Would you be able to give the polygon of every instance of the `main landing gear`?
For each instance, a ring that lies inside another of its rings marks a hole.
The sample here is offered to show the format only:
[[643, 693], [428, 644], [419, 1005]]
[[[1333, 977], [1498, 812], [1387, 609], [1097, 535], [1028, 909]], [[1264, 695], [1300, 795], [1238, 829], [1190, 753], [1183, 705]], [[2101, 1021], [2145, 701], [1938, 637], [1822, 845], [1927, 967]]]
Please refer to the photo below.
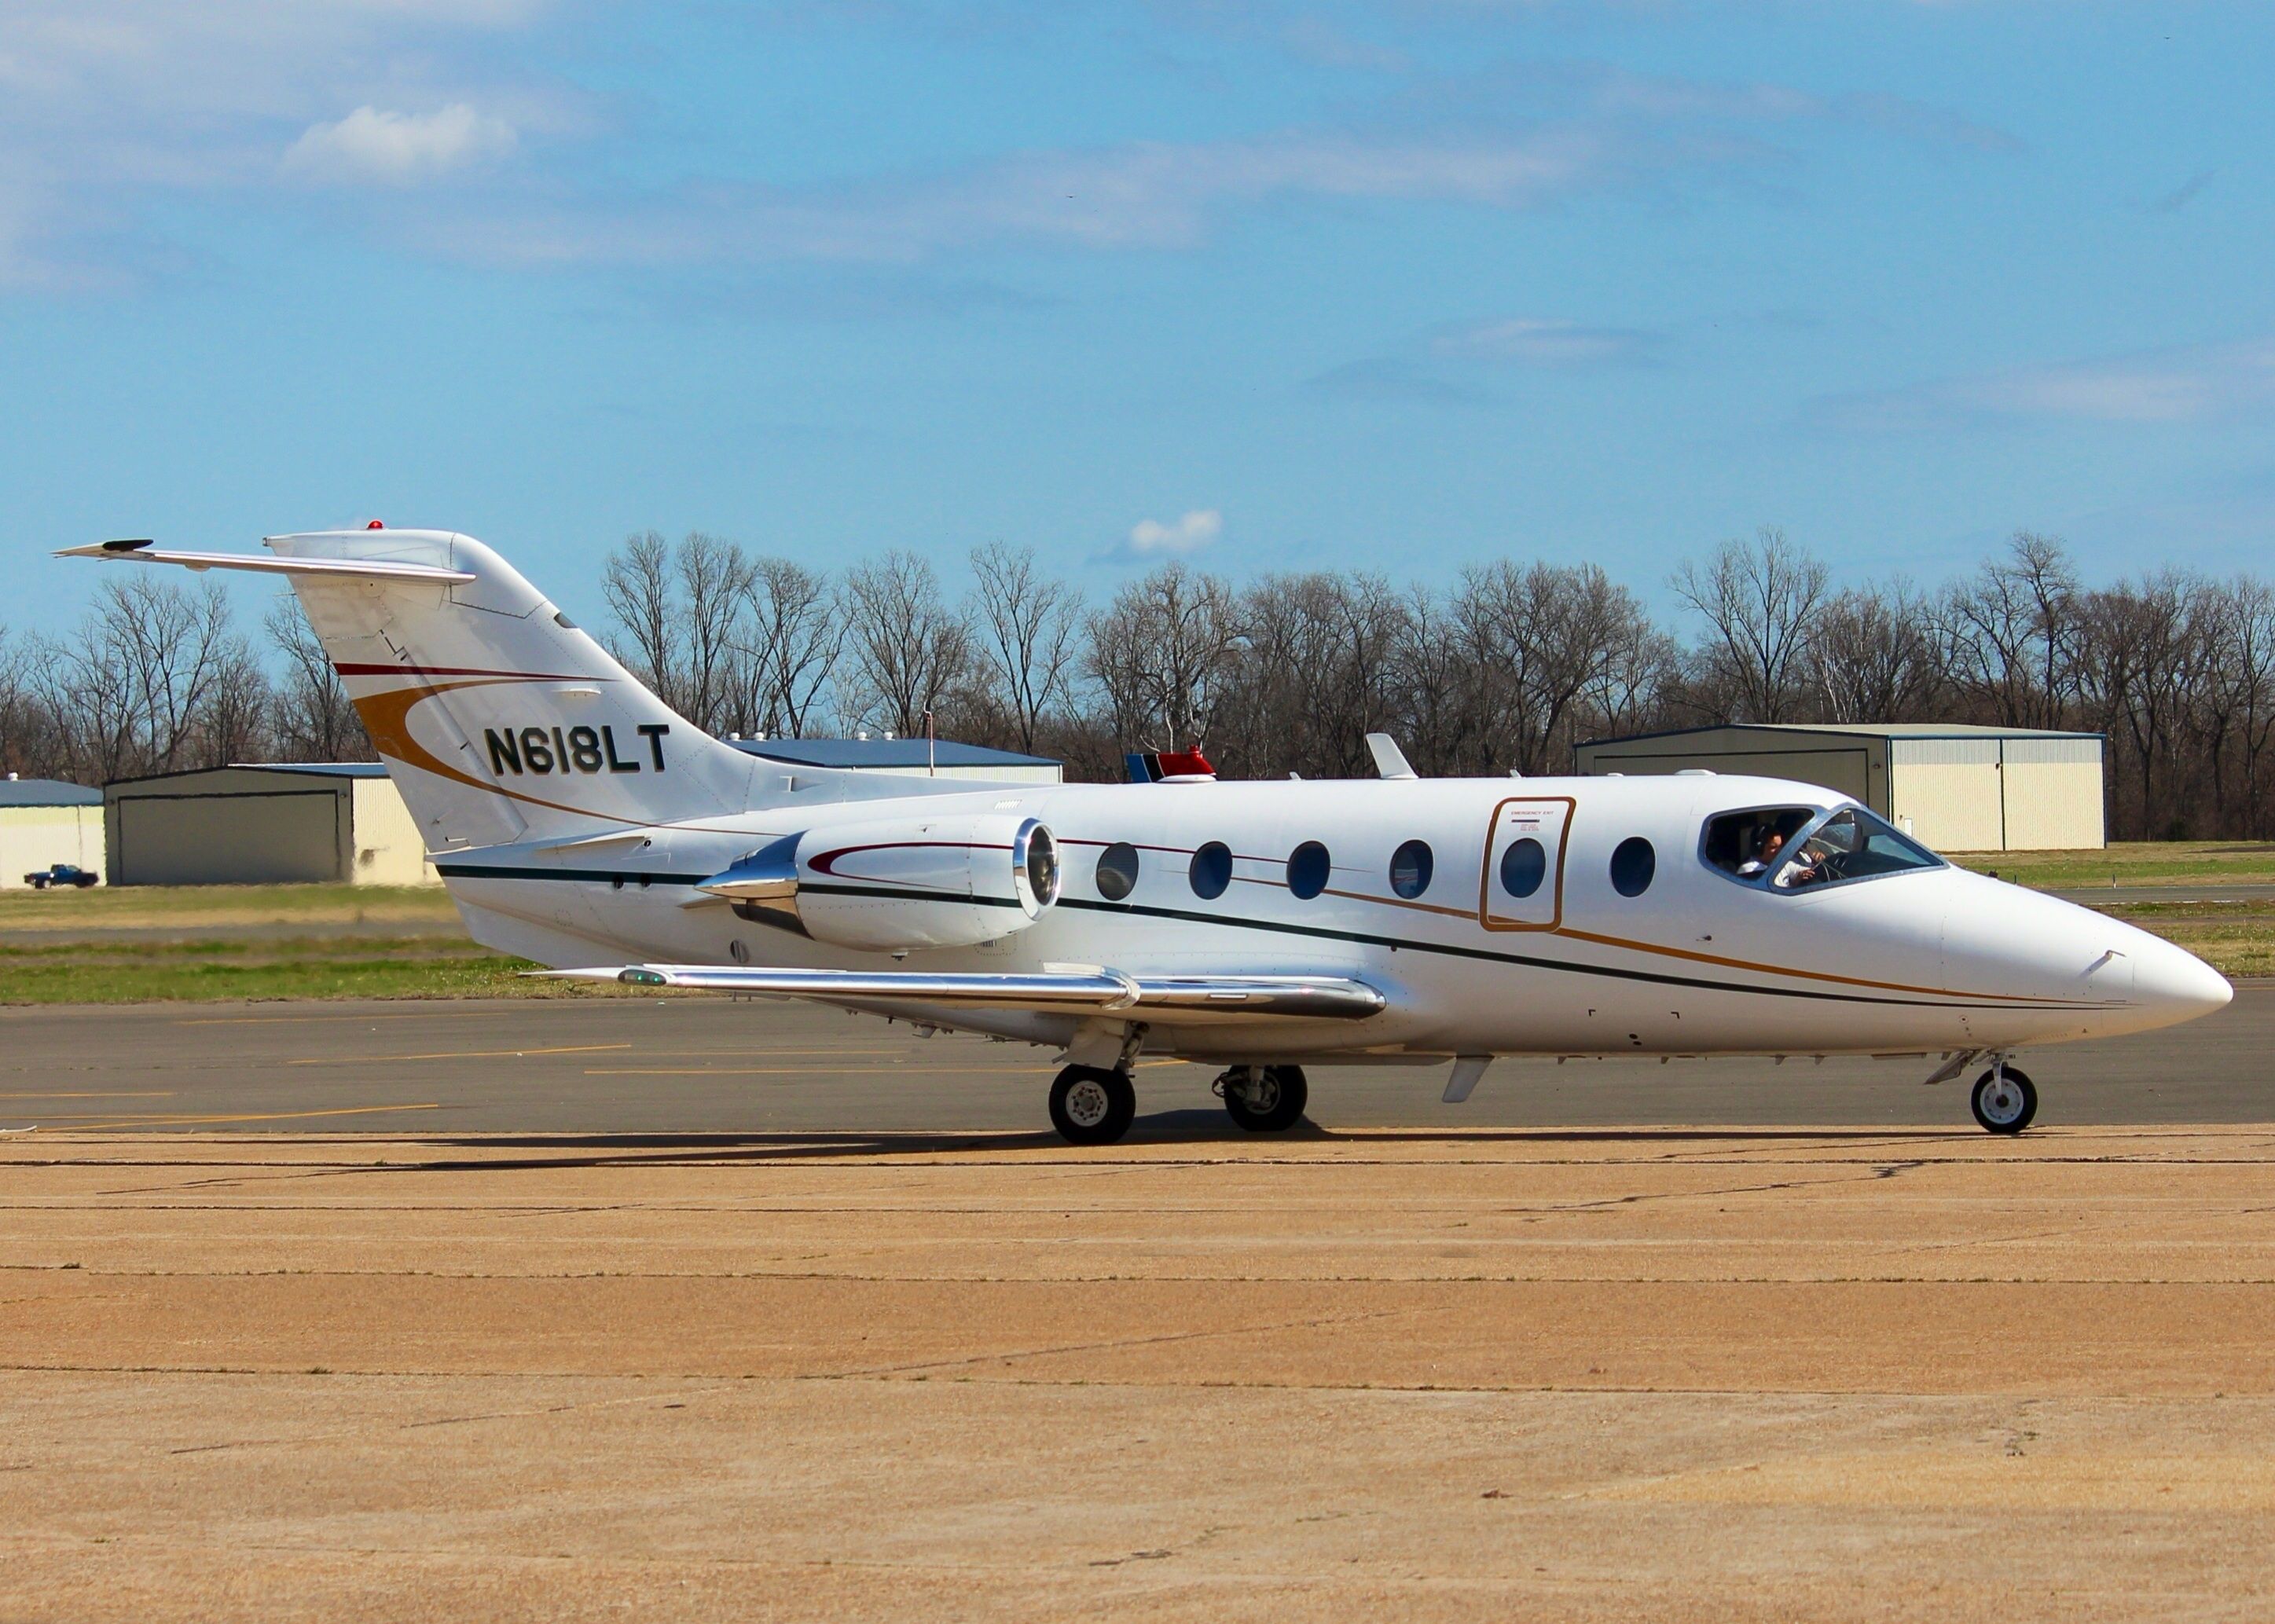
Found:
[[[1083, 1145], [1109, 1145], [1124, 1137], [1135, 1119], [1136, 1099], [1127, 1064], [1111, 1068], [1070, 1064], [1060, 1071], [1049, 1093], [1049, 1113], [1055, 1129], [1069, 1143]], [[1235, 1124], [1250, 1132], [1282, 1132], [1302, 1119], [1308, 1099], [1307, 1081], [1301, 1068], [1294, 1065], [1242, 1065], [1226, 1069], [1213, 1084]]]
[[1970, 1102], [1976, 1121], [1986, 1130], [1994, 1134], [2016, 1135], [2027, 1128], [2034, 1118], [2038, 1102], [2037, 1091], [2030, 1078], [2017, 1068], [1999, 1061], [1978, 1078], [1973, 1087]]
[[1250, 1132], [1274, 1132], [1285, 1130], [1302, 1118], [1308, 1099], [1307, 1081], [1301, 1068], [1294, 1065], [1255, 1066], [1231, 1067], [1217, 1079], [1213, 1089], [1221, 1096], [1233, 1122]]
[[1134, 1089], [1126, 1069], [1069, 1065], [1059, 1073], [1049, 1093], [1049, 1112], [1054, 1125], [1063, 1138], [1075, 1144], [1108, 1144], [1123, 1137], [1134, 1120], [1136, 1105]]

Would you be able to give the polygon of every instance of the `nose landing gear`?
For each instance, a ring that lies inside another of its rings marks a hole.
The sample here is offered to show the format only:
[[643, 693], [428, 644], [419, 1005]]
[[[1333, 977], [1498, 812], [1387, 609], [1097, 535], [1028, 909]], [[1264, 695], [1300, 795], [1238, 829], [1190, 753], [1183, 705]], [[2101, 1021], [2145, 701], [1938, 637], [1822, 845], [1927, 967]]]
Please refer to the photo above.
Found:
[[2018, 1069], [1999, 1061], [1975, 1082], [1970, 1102], [1976, 1120], [1987, 1132], [2015, 1136], [2029, 1126], [2038, 1105], [2037, 1093], [2030, 1078]]
[[1301, 1068], [1290, 1064], [1265, 1067], [1238, 1066], [1228, 1069], [1216, 1080], [1215, 1087], [1235, 1124], [1250, 1132], [1282, 1132], [1301, 1119], [1308, 1101], [1307, 1082]]

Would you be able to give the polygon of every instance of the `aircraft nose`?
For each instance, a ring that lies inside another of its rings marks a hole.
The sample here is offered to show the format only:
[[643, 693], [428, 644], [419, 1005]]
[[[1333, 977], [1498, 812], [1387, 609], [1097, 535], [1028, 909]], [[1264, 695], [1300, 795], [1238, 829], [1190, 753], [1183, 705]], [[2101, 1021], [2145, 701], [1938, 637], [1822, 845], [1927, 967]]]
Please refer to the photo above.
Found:
[[2172, 943], [2152, 938], [2141, 945], [2135, 969], [2135, 999], [2170, 1022], [2188, 1020], [2221, 1009], [2232, 1001], [2234, 993], [2229, 982], [2208, 963]]

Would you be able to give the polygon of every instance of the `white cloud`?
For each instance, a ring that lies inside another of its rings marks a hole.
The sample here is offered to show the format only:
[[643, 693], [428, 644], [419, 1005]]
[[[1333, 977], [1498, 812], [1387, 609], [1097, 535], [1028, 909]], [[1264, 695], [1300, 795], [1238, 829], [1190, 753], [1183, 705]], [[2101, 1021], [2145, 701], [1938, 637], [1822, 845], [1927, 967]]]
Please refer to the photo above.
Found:
[[[0, 287], [125, 286], [181, 256], [144, 229], [147, 206], [158, 198], [249, 193], [294, 178], [280, 169], [279, 155], [315, 123], [350, 109], [477, 107], [525, 138], [578, 129], [593, 98], [492, 53], [497, 35], [540, 19], [554, 0], [0, 0]], [[497, 132], [477, 122], [476, 144]]]
[[1218, 510], [1187, 510], [1181, 517], [1166, 524], [1151, 519], [1141, 520], [1130, 530], [1126, 545], [1130, 554], [1142, 557], [1160, 555], [1178, 555], [1194, 551], [1215, 541], [1222, 531], [1222, 515]]
[[517, 143], [517, 132], [510, 122], [460, 102], [423, 116], [362, 106], [341, 120], [312, 125], [288, 148], [282, 162], [287, 172], [319, 181], [405, 185], [510, 155]]
[[1634, 329], [1584, 326], [1558, 320], [1508, 317], [1438, 330], [1430, 342], [1431, 352], [1442, 358], [1493, 362], [1537, 367], [1576, 368], [1641, 359], [1660, 344], [1660, 335]]
[[1863, 432], [1922, 430], [1989, 421], [2078, 421], [2144, 425], [2196, 422], [2233, 418], [2275, 407], [2275, 339], [2192, 347], [2080, 362], [2037, 365], [1924, 383], [1900, 389], [1831, 397], [1816, 403], [1815, 415], [1837, 427]]

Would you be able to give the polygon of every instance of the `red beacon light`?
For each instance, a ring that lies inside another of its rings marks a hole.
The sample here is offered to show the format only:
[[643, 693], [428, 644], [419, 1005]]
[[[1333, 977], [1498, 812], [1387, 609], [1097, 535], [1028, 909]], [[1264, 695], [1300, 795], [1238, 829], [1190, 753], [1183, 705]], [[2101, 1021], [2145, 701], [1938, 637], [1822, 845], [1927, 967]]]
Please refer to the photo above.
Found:
[[385, 527], [382, 520], [373, 519], [367, 525], [367, 530], [381, 530]]
[[1197, 782], [1215, 781], [1215, 772], [1198, 745], [1185, 752], [1131, 752], [1124, 757], [1129, 778], [1131, 782]]

